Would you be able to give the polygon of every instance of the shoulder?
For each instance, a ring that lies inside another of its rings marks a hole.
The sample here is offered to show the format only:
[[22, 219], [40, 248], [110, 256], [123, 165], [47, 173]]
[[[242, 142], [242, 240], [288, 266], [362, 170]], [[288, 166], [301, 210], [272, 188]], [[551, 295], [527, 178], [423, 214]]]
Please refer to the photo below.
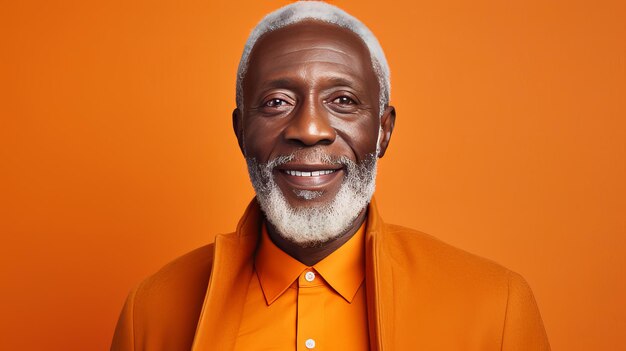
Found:
[[404, 344], [419, 345], [421, 349], [462, 349], [472, 345], [471, 349], [490, 350], [545, 350], [549, 348], [539, 313], [531, 291], [525, 280], [519, 275], [497, 263], [452, 246], [430, 235], [401, 226], [384, 224], [373, 236], [373, 268], [377, 275], [373, 291], [378, 293], [381, 315], [394, 326], [393, 335], [403, 335]]
[[130, 317], [136, 349], [140, 349], [149, 344], [167, 344], [176, 345], [176, 349], [190, 348], [209, 282], [214, 254], [214, 244], [208, 244], [192, 251], [172, 261], [139, 284], [130, 295], [125, 308]]
[[183, 282], [190, 278], [200, 278], [210, 272], [214, 251], [214, 242], [198, 248], [183, 255], [175, 259], [164, 266], [154, 274], [146, 279], [142, 284], [147, 288], [161, 286], [163, 282]]
[[[388, 306], [394, 306], [392, 315], [398, 320], [412, 320], [411, 324], [395, 323], [397, 332], [409, 335], [418, 335], [414, 342], [419, 343], [425, 340], [437, 340], [446, 344], [447, 349], [457, 349], [459, 345], [455, 344], [455, 340], [465, 344], [475, 343], [477, 335], [482, 338], [481, 349], [500, 349], [506, 323], [512, 326], [507, 328], [513, 331], [529, 325], [534, 326], [533, 333], [540, 336], [541, 322], [530, 289], [522, 277], [499, 264], [457, 248], [427, 234], [397, 225], [385, 225], [377, 235], [375, 248], [378, 260], [375, 264], [383, 281], [380, 289], [388, 294], [384, 299]], [[440, 344], [427, 344], [424, 349], [442, 349]], [[411, 325], [421, 325], [424, 332], [416, 333]], [[510, 315], [524, 315], [515, 320]], [[449, 335], [456, 335], [452, 340]], [[515, 344], [519, 338], [510, 343]]]
[[210, 277], [214, 253], [214, 244], [212, 243], [196, 249], [175, 259], [147, 278], [136, 288], [135, 300], [140, 301], [146, 304], [151, 303], [160, 303], [166, 301], [173, 301], [181, 299], [187, 299], [194, 295], [203, 294], [206, 290], [207, 285]]
[[401, 226], [386, 223], [379, 239], [382, 256], [393, 262], [394, 269], [403, 271], [403, 273], [417, 275], [429, 281], [432, 286], [440, 285], [448, 289], [462, 288], [467, 294], [473, 290], [481, 293], [488, 292], [506, 296], [508, 291], [511, 280], [518, 281], [522, 278], [517, 274], [495, 262], [455, 247], [425, 233]]

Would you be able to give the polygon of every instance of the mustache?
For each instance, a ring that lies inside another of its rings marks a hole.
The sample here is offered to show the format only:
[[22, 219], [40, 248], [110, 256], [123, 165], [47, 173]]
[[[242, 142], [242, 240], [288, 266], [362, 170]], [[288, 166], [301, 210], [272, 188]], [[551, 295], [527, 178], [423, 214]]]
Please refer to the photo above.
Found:
[[320, 164], [336, 165], [339, 164], [347, 167], [356, 165], [354, 162], [345, 156], [338, 156], [330, 155], [322, 150], [316, 149], [314, 150], [299, 150], [287, 155], [280, 155], [268, 161], [265, 166], [265, 169], [272, 170], [276, 167], [293, 162], [300, 162]]

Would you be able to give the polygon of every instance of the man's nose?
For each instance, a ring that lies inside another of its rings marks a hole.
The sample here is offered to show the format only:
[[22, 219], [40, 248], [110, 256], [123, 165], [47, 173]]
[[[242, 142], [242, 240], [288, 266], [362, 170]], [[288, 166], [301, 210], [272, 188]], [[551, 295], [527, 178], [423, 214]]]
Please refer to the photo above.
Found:
[[330, 124], [326, 109], [322, 106], [314, 106], [316, 104], [306, 103], [293, 115], [287, 127], [284, 132], [284, 136], [287, 141], [307, 146], [313, 146], [319, 144], [329, 144], [333, 143], [336, 137], [336, 133]]

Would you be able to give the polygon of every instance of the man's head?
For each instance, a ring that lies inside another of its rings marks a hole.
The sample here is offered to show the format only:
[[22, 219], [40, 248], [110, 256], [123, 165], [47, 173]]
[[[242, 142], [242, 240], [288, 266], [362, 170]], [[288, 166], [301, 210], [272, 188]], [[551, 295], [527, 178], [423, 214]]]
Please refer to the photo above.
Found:
[[369, 30], [357, 20], [333, 6], [318, 2], [302, 2], [289, 5], [267, 16], [251, 34], [240, 64], [237, 87], [237, 107], [233, 113], [233, 125], [241, 148], [247, 161], [251, 179], [261, 207], [269, 221], [283, 237], [302, 246], [316, 245], [338, 237], [356, 226], [355, 220], [364, 209], [374, 193], [377, 158], [384, 156], [393, 128], [395, 112], [389, 105], [389, 72], [382, 50]]

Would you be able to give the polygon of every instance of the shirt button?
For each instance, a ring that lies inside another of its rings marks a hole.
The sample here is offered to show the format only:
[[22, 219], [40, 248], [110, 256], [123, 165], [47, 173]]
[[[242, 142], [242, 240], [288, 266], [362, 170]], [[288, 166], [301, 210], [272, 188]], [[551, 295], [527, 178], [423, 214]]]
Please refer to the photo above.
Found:
[[[308, 282], [312, 282], [315, 278], [315, 273], [314, 273], [310, 271], [305, 273], [305, 278]], [[312, 339], [308, 339], [311, 340], [312, 342]], [[313, 343], [314, 345], [314, 340]]]
[[311, 349], [315, 348], [316, 345], [315, 340], [311, 339], [307, 339], [305, 342], [305, 346], [309, 349]]

